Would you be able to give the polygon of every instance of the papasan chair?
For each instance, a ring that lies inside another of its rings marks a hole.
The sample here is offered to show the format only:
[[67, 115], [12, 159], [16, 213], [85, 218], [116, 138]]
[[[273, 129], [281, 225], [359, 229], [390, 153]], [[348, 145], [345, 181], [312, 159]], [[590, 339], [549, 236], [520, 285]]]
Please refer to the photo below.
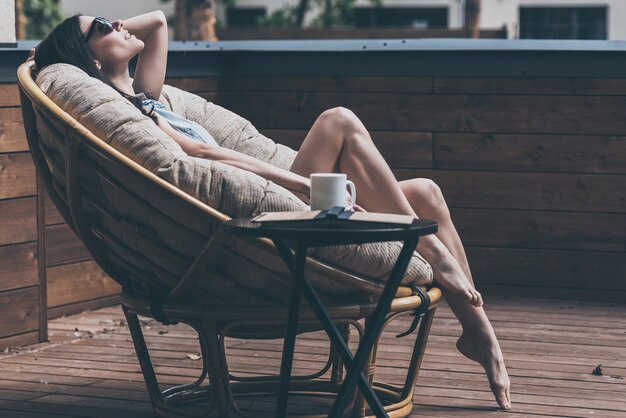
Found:
[[[36, 168], [56, 208], [85, 245], [96, 263], [122, 287], [121, 304], [127, 317], [136, 352], [155, 412], [161, 416], [247, 416], [235, 401], [244, 396], [272, 395], [277, 389], [278, 376], [244, 377], [229, 374], [224, 337], [252, 339], [280, 338], [284, 333], [290, 282], [288, 271], [270, 240], [237, 238], [224, 232], [223, 223], [233, 217], [246, 217], [269, 211], [307, 210], [307, 206], [289, 191], [254, 174], [221, 163], [188, 156], [147, 117], [107, 85], [66, 64], [55, 64], [37, 72], [32, 61], [19, 66], [18, 78], [26, 133]], [[361, 334], [374, 305], [401, 247], [399, 242], [316, 248], [307, 259], [306, 275], [324, 301], [333, 320], [341, 325], [346, 339], [351, 325]], [[377, 380], [375, 373], [377, 346], [373, 349], [365, 372], [390, 417], [404, 417], [411, 413], [413, 393], [433, 316], [442, 292], [432, 285], [432, 269], [420, 255], [415, 252], [386, 319], [386, 325], [398, 317], [424, 309], [403, 386], [396, 386]], [[173, 110], [203, 125], [223, 147], [230, 147], [286, 169], [290, 166], [296, 152], [263, 136], [245, 119], [194, 94], [166, 85], [160, 100]], [[199, 335], [203, 366], [198, 380], [164, 390], [160, 389], [137, 315], [151, 317], [166, 324], [183, 323], [192, 327]], [[292, 377], [290, 392], [306, 396], [335, 395], [340, 388], [344, 371], [341, 359], [331, 347], [327, 364], [315, 374]], [[319, 322], [307, 305], [302, 306], [298, 334], [322, 329]], [[356, 390], [347, 413], [362, 417], [368, 412], [363, 397]], [[426, 307], [416, 291], [419, 287], [428, 293], [430, 305]], [[200, 404], [207, 409], [189, 411], [189, 404]]]

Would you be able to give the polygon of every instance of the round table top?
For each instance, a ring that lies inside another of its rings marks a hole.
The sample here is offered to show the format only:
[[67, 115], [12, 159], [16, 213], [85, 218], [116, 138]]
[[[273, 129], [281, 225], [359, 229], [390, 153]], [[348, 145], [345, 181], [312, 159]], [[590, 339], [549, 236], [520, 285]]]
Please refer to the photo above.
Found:
[[323, 225], [312, 223], [307, 226], [307, 221], [298, 221], [289, 226], [284, 222], [278, 225], [267, 222], [252, 222], [252, 218], [236, 218], [224, 223], [226, 231], [240, 236], [263, 237], [275, 239], [296, 240], [312, 245], [333, 245], [404, 240], [419, 237], [437, 232], [438, 225], [435, 221], [423, 219], [415, 219], [411, 225], [384, 225], [373, 223], [353, 221], [347, 221], [341, 224]]

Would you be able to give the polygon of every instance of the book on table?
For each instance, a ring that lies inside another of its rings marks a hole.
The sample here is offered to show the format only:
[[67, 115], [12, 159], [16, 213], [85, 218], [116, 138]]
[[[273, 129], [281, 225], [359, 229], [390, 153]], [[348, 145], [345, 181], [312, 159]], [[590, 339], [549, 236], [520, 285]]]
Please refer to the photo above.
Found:
[[338, 206], [328, 210], [300, 211], [292, 212], [264, 212], [251, 220], [254, 222], [275, 226], [312, 227], [317, 226], [358, 227], [374, 226], [387, 227], [399, 227], [411, 225], [416, 218], [409, 215], [402, 215], [385, 213], [363, 212], [355, 212]]

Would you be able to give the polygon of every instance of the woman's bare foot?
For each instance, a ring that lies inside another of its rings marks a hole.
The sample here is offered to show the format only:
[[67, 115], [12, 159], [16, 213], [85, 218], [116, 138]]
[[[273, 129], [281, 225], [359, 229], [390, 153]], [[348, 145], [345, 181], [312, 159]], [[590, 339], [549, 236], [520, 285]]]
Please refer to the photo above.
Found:
[[464, 332], [457, 341], [456, 345], [458, 350], [466, 357], [478, 363], [485, 369], [490, 385], [490, 387], [500, 407], [505, 410], [511, 409], [510, 382], [503, 359], [503, 356], [495, 335], [491, 336], [480, 336]]
[[417, 247], [417, 251], [430, 263], [433, 269], [434, 277], [435, 281], [446, 290], [456, 295], [473, 306], [480, 307], [484, 304], [481, 294], [474, 287], [466, 275], [458, 262], [438, 238], [434, 235], [428, 235], [421, 238]]
[[472, 286], [464, 275], [454, 274], [455, 273], [445, 274], [440, 271], [439, 274], [435, 274], [435, 281], [441, 286], [460, 297], [475, 307], [483, 307], [483, 302], [482, 295]]

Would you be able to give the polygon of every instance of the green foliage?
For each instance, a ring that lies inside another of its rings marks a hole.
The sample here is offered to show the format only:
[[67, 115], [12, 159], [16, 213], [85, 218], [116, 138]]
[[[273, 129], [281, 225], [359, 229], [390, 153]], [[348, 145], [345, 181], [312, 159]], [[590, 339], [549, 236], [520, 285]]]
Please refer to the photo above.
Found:
[[329, 11], [324, 10], [324, 6], [325, 0], [316, 0], [316, 2], [322, 9], [321, 13], [311, 22], [311, 27], [335, 27], [339, 28], [354, 27], [354, 15], [353, 11], [356, 0], [333, 0]]
[[63, 18], [62, 12], [57, 0], [24, 0], [24, 13], [27, 19], [26, 34], [26, 39], [43, 39]]
[[277, 28], [296, 27], [298, 6], [293, 6], [287, 5], [282, 8], [276, 10], [267, 16], [259, 17], [256, 21], [256, 27], [273, 28]]
[[[354, 27], [354, 7], [357, 0], [331, 0], [331, 8], [329, 12], [324, 10], [325, 0], [315, 0], [316, 4], [321, 10], [320, 14], [311, 22], [311, 27]], [[286, 5], [266, 16], [260, 17], [256, 20], [256, 27], [273, 28], [280, 28], [297, 27], [297, 22], [298, 4], [294, 5]], [[382, 7], [383, 0], [369, 0], [369, 3], [376, 7]], [[217, 0], [222, 2], [226, 7], [235, 5], [236, 0]], [[305, 12], [305, 16], [311, 9], [311, 2], [309, 2]], [[159, 0], [164, 3], [172, 1], [173, 0]], [[217, 21], [218, 28], [221, 22]]]
[[[324, 9], [325, 5], [325, 0], [315, 0], [316, 6], [322, 10], [311, 22], [310, 27], [343, 27], [345, 28], [354, 27], [354, 7], [357, 0], [331, 0], [331, 7], [329, 13]], [[283, 27], [296, 27], [297, 15], [298, 6], [285, 5], [284, 7], [276, 10], [269, 15], [257, 19], [256, 23], [258, 27], [278, 28]], [[370, 4], [377, 7], [382, 7], [383, 0], [369, 0]], [[304, 15], [311, 10], [310, 1]]]
[[[226, 6], [234, 6], [236, 0], [218, 0], [223, 4]], [[205, 0], [199, 0], [201, 1], [196, 0], [191, 0], [189, 3], [190, 6], [193, 6], [194, 1], [197, 3], [199, 2], [203, 2]], [[160, 0], [161, 3], [168, 3], [172, 1], [173, 0]]]
[[217, 0], [219, 1], [227, 8], [236, 6], [236, 0]]

